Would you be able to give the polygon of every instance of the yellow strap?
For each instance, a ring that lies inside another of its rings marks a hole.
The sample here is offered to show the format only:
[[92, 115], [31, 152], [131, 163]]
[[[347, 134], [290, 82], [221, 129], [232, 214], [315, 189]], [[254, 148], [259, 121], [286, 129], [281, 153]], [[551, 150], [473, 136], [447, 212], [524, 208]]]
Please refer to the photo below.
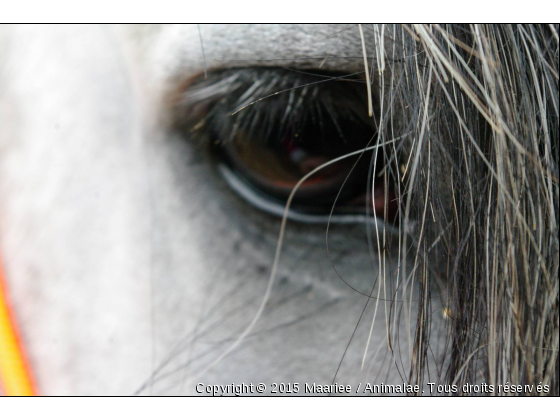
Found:
[[11, 312], [8, 302], [7, 289], [0, 261], [0, 394], [6, 396], [30, 396], [36, 394], [34, 384], [29, 367], [28, 367], [23, 347], [19, 337], [15, 321], [15, 318]]

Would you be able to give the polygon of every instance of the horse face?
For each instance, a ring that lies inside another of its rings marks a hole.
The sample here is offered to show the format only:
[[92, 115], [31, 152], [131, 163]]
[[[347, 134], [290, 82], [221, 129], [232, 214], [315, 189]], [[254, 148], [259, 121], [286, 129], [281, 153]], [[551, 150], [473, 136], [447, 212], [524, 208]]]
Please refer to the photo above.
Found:
[[[166, 94], [194, 76], [227, 68], [264, 68], [272, 64], [303, 71], [316, 69], [350, 73], [361, 70], [361, 42], [356, 26], [270, 25], [196, 27], [186, 26], [135, 28], [103, 27], [15, 27], [2, 30], [2, 53], [9, 58], [3, 67], [1, 188], [2, 194], [2, 253], [15, 305], [41, 389], [47, 394], [118, 393], [195, 393], [194, 384], [255, 383], [331, 383], [351, 333], [363, 309], [365, 298], [378, 275], [378, 263], [369, 259], [364, 225], [331, 225], [328, 254], [325, 241], [326, 223], [288, 223], [275, 283], [262, 316], [246, 338], [217, 365], [211, 365], [247, 329], [261, 304], [267, 287], [280, 227], [280, 219], [251, 206], [228, 187], [216, 169], [216, 161], [205, 142], [184, 131], [178, 133], [163, 122], [170, 111], [165, 105]], [[338, 377], [341, 382], [354, 383], [388, 365], [382, 303], [363, 372], [360, 368], [367, 327], [349, 349]], [[365, 313], [370, 319], [374, 304]], [[394, 373], [380, 373], [396, 380]]]

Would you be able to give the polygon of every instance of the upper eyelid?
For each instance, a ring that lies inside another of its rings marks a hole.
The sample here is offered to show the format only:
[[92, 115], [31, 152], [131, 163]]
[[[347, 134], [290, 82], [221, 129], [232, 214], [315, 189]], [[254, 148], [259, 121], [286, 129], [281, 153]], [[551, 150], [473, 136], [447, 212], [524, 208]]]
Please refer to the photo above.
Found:
[[[361, 39], [357, 24], [285, 24], [259, 25], [249, 24], [241, 25], [213, 24], [209, 25], [192, 26], [186, 29], [190, 33], [185, 33], [184, 38], [190, 40], [180, 54], [192, 62], [191, 67], [200, 70], [221, 67], [289, 66], [300, 69], [322, 68], [331, 70], [356, 71], [363, 70], [363, 56]], [[375, 58], [375, 47], [379, 35], [371, 25], [362, 25], [369, 57]], [[388, 46], [393, 35], [392, 29], [388, 25], [384, 31]]]

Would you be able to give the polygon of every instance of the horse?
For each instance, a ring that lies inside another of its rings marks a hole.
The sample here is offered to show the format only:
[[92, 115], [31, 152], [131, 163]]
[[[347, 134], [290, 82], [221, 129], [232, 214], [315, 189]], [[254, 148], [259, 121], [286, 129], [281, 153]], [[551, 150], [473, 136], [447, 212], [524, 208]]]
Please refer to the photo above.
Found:
[[108, 25], [64, 26], [19, 25], [0, 27], [0, 250], [10, 298], [37, 388], [45, 395], [361, 395], [384, 394], [427, 395], [558, 395], [558, 25], [296, 25]]

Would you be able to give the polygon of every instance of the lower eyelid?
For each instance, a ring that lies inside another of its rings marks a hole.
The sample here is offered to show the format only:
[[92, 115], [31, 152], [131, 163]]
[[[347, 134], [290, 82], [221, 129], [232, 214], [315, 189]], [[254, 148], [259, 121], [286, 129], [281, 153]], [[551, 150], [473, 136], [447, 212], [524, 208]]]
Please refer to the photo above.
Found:
[[[285, 204], [279, 203], [268, 199], [255, 189], [247, 182], [240, 177], [225, 164], [218, 164], [217, 167], [220, 174], [231, 189], [253, 206], [260, 210], [278, 217], [283, 217], [286, 209]], [[372, 214], [368, 216], [366, 213], [334, 214], [319, 214], [307, 213], [291, 208], [288, 213], [287, 219], [292, 221], [310, 224], [324, 224], [328, 223], [345, 224], [359, 224], [371, 222], [375, 222], [381, 230], [383, 229], [392, 234], [399, 234], [398, 228], [390, 224], [386, 224], [379, 218], [375, 219]]]

